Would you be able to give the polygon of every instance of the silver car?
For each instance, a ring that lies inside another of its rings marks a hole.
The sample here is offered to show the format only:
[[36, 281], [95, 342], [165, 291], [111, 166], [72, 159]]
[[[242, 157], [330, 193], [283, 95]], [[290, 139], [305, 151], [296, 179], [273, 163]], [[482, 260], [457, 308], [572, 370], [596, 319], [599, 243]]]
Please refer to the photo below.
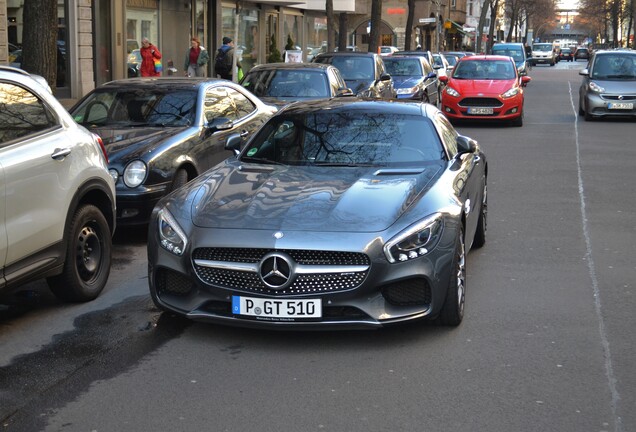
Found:
[[0, 293], [4, 299], [25, 283], [45, 277], [53, 293], [63, 301], [90, 301], [101, 293], [109, 277], [111, 258], [111, 237], [115, 228], [115, 189], [113, 181], [107, 170], [107, 156], [100, 138], [77, 124], [51, 93], [48, 85], [21, 70], [0, 66], [0, 204]]
[[629, 50], [610, 50], [606, 51], [597, 51], [592, 54], [587, 68], [578, 73], [584, 77], [579, 90], [579, 115], [584, 117], [586, 121], [604, 117], [621, 117], [625, 116], [636, 117], [636, 52]]
[[[463, 319], [466, 287], [466, 255], [471, 248], [484, 245], [486, 238], [487, 195], [486, 190], [487, 161], [476, 141], [458, 134], [439, 109], [429, 104], [409, 102], [369, 101], [352, 97], [292, 104], [272, 117], [236, 156], [219, 164], [158, 203], [151, 218], [148, 239], [149, 282], [151, 296], [158, 308], [194, 319], [238, 326], [281, 328], [371, 328], [418, 319], [436, 319], [441, 325], [458, 326]], [[229, 137], [227, 147], [239, 151], [240, 137]]]

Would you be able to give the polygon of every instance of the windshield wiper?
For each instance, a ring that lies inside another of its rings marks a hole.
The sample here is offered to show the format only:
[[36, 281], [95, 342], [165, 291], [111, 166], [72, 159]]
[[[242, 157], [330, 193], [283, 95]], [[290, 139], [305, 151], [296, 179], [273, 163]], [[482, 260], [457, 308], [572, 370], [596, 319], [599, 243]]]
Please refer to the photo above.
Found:
[[281, 165], [285, 166], [286, 164], [276, 161], [264, 158], [252, 157], [248, 156], [244, 156], [239, 159], [239, 161], [244, 162], [248, 162], [264, 164], [277, 165]]

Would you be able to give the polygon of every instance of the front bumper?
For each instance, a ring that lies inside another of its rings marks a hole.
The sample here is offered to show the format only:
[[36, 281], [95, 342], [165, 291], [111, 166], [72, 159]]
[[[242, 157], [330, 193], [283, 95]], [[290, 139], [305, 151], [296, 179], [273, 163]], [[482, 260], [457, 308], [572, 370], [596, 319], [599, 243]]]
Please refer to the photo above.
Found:
[[[585, 102], [584, 111], [595, 117], [626, 117], [624, 116], [636, 117], [636, 94], [628, 95], [620, 94], [622, 95], [603, 93], [601, 94], [589, 92], [584, 97]], [[618, 103], [631, 104], [631, 108], [619, 109], [610, 108], [611, 104], [615, 104]]]
[[[347, 235], [347, 250], [331, 250], [336, 245], [342, 245], [342, 233], [287, 233], [280, 243], [273, 246], [270, 232], [262, 239], [260, 234], [249, 233], [249, 240], [244, 231], [216, 233], [214, 237], [224, 243], [219, 234], [241, 248], [253, 250], [253, 245], [263, 245], [266, 238], [271, 247], [257, 249], [257, 254], [274, 251], [291, 254], [304, 251], [317, 253], [356, 254], [368, 257], [368, 269], [354, 287], [336, 279], [326, 280], [319, 275], [309, 275], [310, 280], [302, 289], [280, 292], [264, 289], [258, 279], [251, 283], [236, 283], [237, 277], [228, 273], [219, 274], [214, 284], [204, 279], [186, 250], [187, 257], [177, 257], [159, 246], [153, 233], [155, 229], [151, 223], [148, 243], [149, 283], [151, 297], [161, 309], [177, 313], [190, 319], [236, 326], [258, 328], [330, 328], [351, 329], [376, 328], [400, 322], [436, 317], [444, 303], [452, 274], [450, 267], [454, 253], [456, 228], [452, 223], [447, 225], [438, 246], [426, 255], [408, 261], [391, 264], [386, 260], [379, 239], [369, 240], [369, 235]], [[271, 300], [290, 299], [320, 299], [322, 304], [322, 317], [315, 320], [258, 318], [235, 315], [232, 308], [233, 295]], [[194, 244], [187, 248], [193, 252], [204, 246], [205, 242], [198, 241], [202, 236], [196, 234], [192, 237]], [[320, 241], [310, 245], [303, 239], [321, 237]], [[349, 272], [342, 272], [343, 280], [350, 276]], [[293, 248], [305, 243], [302, 251]]]
[[117, 209], [117, 224], [119, 227], [124, 226], [143, 225], [148, 224], [153, 209], [159, 200], [169, 192], [170, 188], [170, 183], [148, 186], [142, 186], [132, 189], [118, 186], [116, 191]]
[[[504, 100], [499, 98], [484, 98], [483, 102], [476, 98], [463, 97], [455, 99], [443, 98], [441, 110], [448, 118], [458, 120], [469, 120], [473, 119], [498, 121], [499, 120], [514, 120], [522, 115], [523, 101], [523, 97], [516, 97]], [[481, 108], [493, 110], [492, 113], [482, 114], [474, 111]]]

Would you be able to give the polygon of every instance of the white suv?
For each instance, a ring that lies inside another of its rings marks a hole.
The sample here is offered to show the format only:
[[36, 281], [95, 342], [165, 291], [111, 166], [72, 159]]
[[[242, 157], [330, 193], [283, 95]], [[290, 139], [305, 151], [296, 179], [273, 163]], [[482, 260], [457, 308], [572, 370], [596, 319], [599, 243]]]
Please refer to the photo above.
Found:
[[110, 272], [112, 237], [115, 227], [115, 193], [114, 182], [107, 169], [107, 157], [100, 139], [76, 123], [60, 103], [56, 100], [43, 80], [18, 69], [0, 66], [0, 295], [10, 294], [18, 287], [35, 279], [46, 278], [50, 288], [57, 297], [66, 301], [88, 301], [96, 298], [105, 286]]

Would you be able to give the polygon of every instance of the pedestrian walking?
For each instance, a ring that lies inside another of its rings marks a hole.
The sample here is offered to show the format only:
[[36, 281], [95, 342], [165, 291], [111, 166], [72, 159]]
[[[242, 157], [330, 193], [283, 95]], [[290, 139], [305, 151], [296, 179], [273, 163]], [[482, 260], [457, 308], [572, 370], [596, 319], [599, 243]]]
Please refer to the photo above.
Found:
[[[225, 36], [222, 41], [223, 45], [218, 50], [215, 59], [214, 68], [215, 66], [215, 73], [222, 78], [229, 80], [232, 80], [232, 74], [234, 51], [234, 44], [231, 38]], [[236, 61], [237, 68], [241, 67], [240, 62]]]
[[162, 55], [158, 48], [151, 43], [145, 36], [142, 40], [142, 46], [140, 49], [142, 60], [140, 68], [140, 75], [143, 77], [150, 77], [161, 76], [162, 67], [161, 62]]
[[184, 64], [185, 75], [192, 77], [205, 77], [205, 67], [209, 60], [209, 55], [207, 50], [200, 45], [200, 40], [196, 37], [192, 37], [191, 42], [191, 46], [186, 53]]

